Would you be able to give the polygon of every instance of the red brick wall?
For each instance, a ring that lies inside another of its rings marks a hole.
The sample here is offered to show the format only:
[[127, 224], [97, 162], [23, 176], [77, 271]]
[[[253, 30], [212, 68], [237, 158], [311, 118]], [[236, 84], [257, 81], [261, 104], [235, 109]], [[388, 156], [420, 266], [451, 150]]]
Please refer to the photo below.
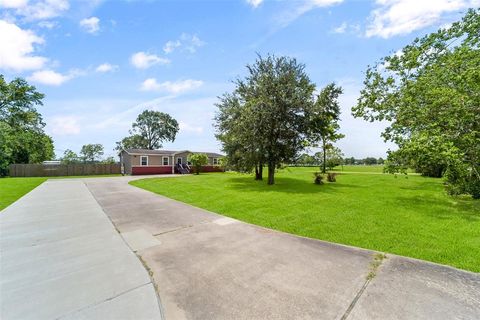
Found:
[[171, 174], [173, 169], [169, 166], [144, 166], [142, 167], [132, 167], [132, 175], [138, 175], [157, 174]]
[[[171, 174], [172, 170], [170, 166], [166, 167], [167, 166], [142, 166], [138, 167], [132, 167], [132, 175], [138, 175], [159, 174]], [[221, 172], [223, 171], [221, 167], [219, 166], [203, 166], [201, 173], [202, 172]], [[194, 167], [191, 166], [191, 172], [193, 173], [195, 172]]]
[[[222, 168], [219, 166], [215, 166], [209, 165], [207, 166], [203, 166], [201, 172], [223, 172]], [[192, 165], [192, 172], [195, 172], [195, 169]]]

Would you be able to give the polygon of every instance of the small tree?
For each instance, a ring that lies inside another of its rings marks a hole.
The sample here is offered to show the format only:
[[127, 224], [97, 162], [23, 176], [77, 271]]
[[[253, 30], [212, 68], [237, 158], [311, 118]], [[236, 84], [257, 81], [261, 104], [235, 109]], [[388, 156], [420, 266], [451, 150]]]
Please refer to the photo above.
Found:
[[89, 144], [82, 146], [80, 153], [82, 156], [84, 162], [94, 162], [98, 160], [104, 153], [104, 147], [100, 144]]
[[315, 157], [320, 164], [321, 165], [320, 170], [321, 168], [323, 174], [323, 168], [330, 170], [331, 170], [335, 167], [343, 164], [343, 154], [339, 148], [332, 146], [331, 146], [326, 149], [326, 154], [322, 151], [315, 153]]
[[64, 152], [63, 156], [61, 159], [62, 164], [71, 164], [79, 162], [80, 160], [77, 154], [73, 151], [69, 149], [66, 149]]
[[188, 159], [189, 162], [191, 162], [195, 169], [195, 173], [198, 175], [199, 174], [202, 167], [208, 163], [208, 156], [205, 154], [199, 153], [195, 153], [197, 154], [191, 154]]
[[328, 149], [331, 149], [333, 143], [344, 137], [344, 135], [338, 132], [339, 128], [340, 114], [340, 105], [338, 99], [343, 92], [342, 88], [336, 86], [333, 82], [322, 89], [315, 102], [308, 111], [307, 115], [309, 119], [308, 127], [310, 140], [315, 146], [319, 143], [323, 153], [323, 159], [320, 160], [322, 164], [322, 173], [326, 173], [327, 163], [327, 159]]

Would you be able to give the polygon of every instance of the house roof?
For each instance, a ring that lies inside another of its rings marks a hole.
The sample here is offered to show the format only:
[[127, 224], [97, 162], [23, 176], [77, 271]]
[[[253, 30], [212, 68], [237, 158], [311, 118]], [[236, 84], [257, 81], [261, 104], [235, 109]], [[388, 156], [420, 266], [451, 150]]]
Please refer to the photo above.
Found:
[[175, 151], [171, 150], [159, 150], [139, 149], [125, 149], [124, 151], [131, 155], [173, 155], [186, 152], [189, 153], [203, 153], [207, 155], [209, 157], [223, 157], [224, 155], [218, 153], [210, 152], [197, 152], [186, 150]]

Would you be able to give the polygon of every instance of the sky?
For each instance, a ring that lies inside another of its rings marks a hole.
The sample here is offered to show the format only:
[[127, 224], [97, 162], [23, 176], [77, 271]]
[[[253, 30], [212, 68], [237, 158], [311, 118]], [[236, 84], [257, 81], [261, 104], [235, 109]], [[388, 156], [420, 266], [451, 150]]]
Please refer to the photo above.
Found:
[[257, 55], [273, 54], [290, 56], [305, 64], [307, 73], [319, 89], [333, 81], [344, 88], [341, 98], [341, 131], [346, 137], [337, 143], [345, 155], [360, 158], [369, 156], [384, 157], [388, 149], [395, 149], [394, 145], [384, 142], [380, 135], [387, 124], [368, 122], [351, 117], [351, 107], [355, 104], [361, 90], [365, 69], [383, 57], [394, 53], [415, 39], [460, 19], [469, 7], [480, 7], [480, 0], [307, 0], [285, 1], [251, 0], [182, 1], [128, 0], [0, 0], [0, 73], [10, 80], [16, 77], [24, 78], [45, 94], [44, 105], [38, 108], [46, 123], [45, 131], [53, 138], [57, 157], [67, 149], [78, 152], [83, 144], [100, 143], [105, 146], [105, 156], [114, 156], [115, 143], [127, 135], [133, 121], [146, 108], [168, 113], [179, 122], [180, 130], [174, 143], [164, 143], [164, 149], [220, 152], [222, 147], [215, 138], [213, 123], [218, 96], [233, 89], [232, 80], [246, 75], [246, 65], [255, 61]]

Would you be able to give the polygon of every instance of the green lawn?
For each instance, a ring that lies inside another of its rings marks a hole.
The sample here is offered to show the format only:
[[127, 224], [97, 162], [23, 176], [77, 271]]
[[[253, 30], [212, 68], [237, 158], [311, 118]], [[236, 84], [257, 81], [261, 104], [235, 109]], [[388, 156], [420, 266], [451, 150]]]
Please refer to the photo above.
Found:
[[0, 210], [2, 210], [9, 205], [45, 181], [48, 178], [38, 177], [31, 177], [27, 178], [0, 178]]
[[339, 175], [336, 183], [314, 186], [312, 172], [318, 168], [288, 168], [279, 172], [274, 187], [261, 182], [254, 181], [251, 176], [233, 173], [217, 173], [165, 179], [157, 178], [132, 181], [131, 184], [205, 209], [251, 223], [303, 236], [427, 260], [480, 273], [480, 202], [465, 198], [451, 198], [444, 193], [441, 180], [414, 175], [406, 177], [380, 174], [346, 173]]

